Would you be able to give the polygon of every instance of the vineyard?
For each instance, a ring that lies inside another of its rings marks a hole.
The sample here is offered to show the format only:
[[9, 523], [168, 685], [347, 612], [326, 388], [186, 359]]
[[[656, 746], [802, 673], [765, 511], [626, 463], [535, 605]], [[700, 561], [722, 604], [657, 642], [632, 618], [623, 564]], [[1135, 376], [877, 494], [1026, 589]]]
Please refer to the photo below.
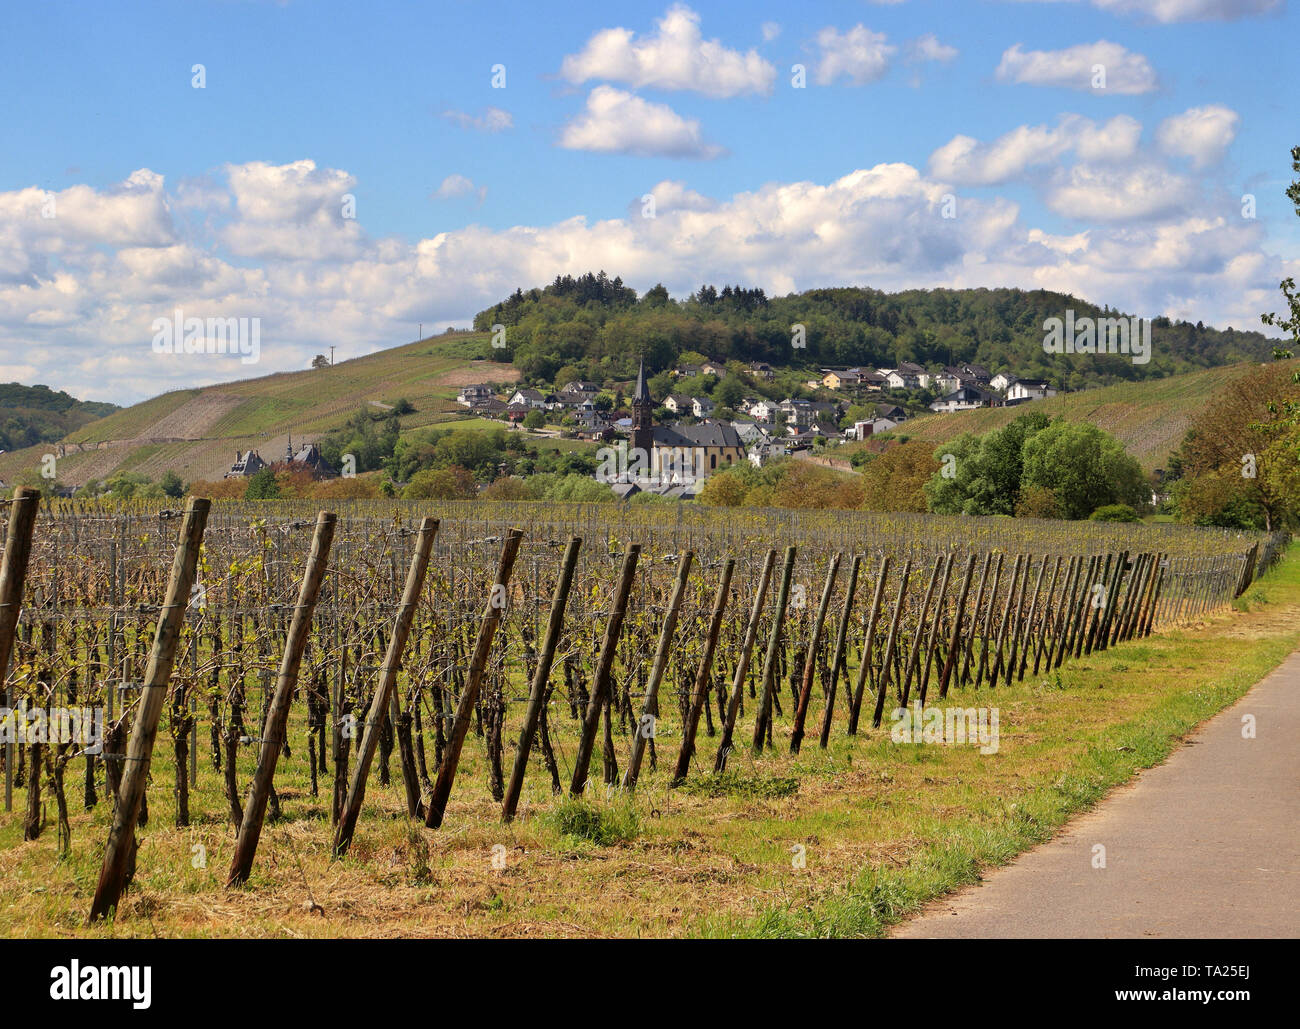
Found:
[[[150, 798], [179, 827], [226, 824], [235, 841], [218, 877], [227, 888], [254, 880], [266, 826], [303, 818], [312, 846], [338, 861], [364, 845], [377, 806], [439, 834], [482, 822], [488, 799], [500, 823], [579, 812], [585, 802], [682, 792], [705, 800], [740, 782], [775, 796], [796, 780], [780, 773], [812, 748], [853, 758], [855, 742], [888, 736], [896, 709], [984, 705], [1011, 685], [1202, 616], [1231, 602], [1279, 558], [1284, 538], [1186, 527], [824, 512], [528, 504], [357, 502], [320, 514], [296, 502], [217, 505], [194, 499], [182, 510], [67, 502], [45, 507], [28, 491], [1, 509], [8, 522], [0, 589], [0, 655], [8, 733], [2, 749], [6, 820], [20, 820], [25, 841], [53, 831], [61, 858], [88, 851], [99, 874], [80, 917], [111, 917], [132, 882], [149, 871], [140, 841], [150, 833]], [[94, 812], [94, 839], [73, 838], [74, 808]], [[85, 712], [94, 732], [67, 740], [68, 712]]]

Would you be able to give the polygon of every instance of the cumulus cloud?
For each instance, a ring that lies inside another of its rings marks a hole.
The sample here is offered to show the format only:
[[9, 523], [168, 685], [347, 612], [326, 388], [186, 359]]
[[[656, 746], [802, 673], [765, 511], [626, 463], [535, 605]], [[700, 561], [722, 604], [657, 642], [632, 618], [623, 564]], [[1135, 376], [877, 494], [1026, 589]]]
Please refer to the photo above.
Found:
[[1204, 167], [1218, 162], [1234, 139], [1240, 119], [1238, 114], [1226, 106], [1215, 104], [1190, 109], [1182, 114], [1166, 118], [1157, 129], [1157, 140], [1162, 149], [1171, 155], [1190, 158], [1195, 167]]
[[224, 230], [223, 241], [236, 256], [265, 259], [345, 259], [358, 255], [361, 233], [354, 219], [345, 218], [350, 196], [355, 202], [356, 179], [350, 174], [334, 169], [318, 169], [313, 160], [306, 159], [279, 166], [259, 161], [225, 167], [238, 218]]
[[683, 157], [709, 159], [719, 156], [725, 152], [720, 146], [703, 142], [699, 120], [683, 118], [665, 104], [651, 102], [610, 86], [598, 86], [589, 95], [584, 112], [564, 127], [559, 144], [568, 149], [647, 156]]
[[[1276, 281], [1300, 268], [1267, 252], [1262, 223], [1239, 218], [1236, 197], [1162, 168], [1088, 161], [1053, 172], [1044, 186], [1053, 213], [1080, 221], [1063, 234], [1035, 223], [1007, 198], [961, 197], [956, 218], [944, 218], [949, 181], [903, 163], [877, 164], [826, 182], [772, 182], [752, 191], [710, 198], [676, 178], [655, 184], [656, 218], [639, 217], [636, 197], [624, 217], [592, 220], [577, 216], [546, 224], [496, 229], [473, 225], [414, 241], [369, 237], [352, 222], [319, 221], [318, 214], [351, 174], [306, 163], [234, 165], [223, 171], [228, 217], [242, 226], [256, 259], [229, 257], [221, 225], [168, 226], [156, 209], [141, 225], [118, 213], [118, 244], [86, 243], [105, 230], [85, 222], [41, 224], [32, 189], [0, 193], [0, 253], [36, 254], [20, 279], [0, 277], [0, 349], [21, 381], [44, 381], [86, 397], [130, 401], [160, 390], [305, 367], [325, 340], [352, 356], [409, 338], [416, 321], [435, 326], [466, 324], [473, 314], [516, 289], [603, 266], [640, 290], [662, 281], [679, 296], [710, 280], [749, 283], [778, 294], [822, 285], [859, 284], [880, 288], [1010, 286], [1059, 290], [1140, 314], [1161, 314], [1250, 328], [1276, 301]], [[216, 356], [161, 358], [150, 350], [152, 320], [179, 308], [196, 317], [259, 317], [262, 325], [262, 363], [253, 369]], [[173, 201], [158, 178], [146, 172], [129, 189], [80, 187], [88, 205], [109, 212], [118, 203], [139, 217], [137, 188], [165, 212]], [[1081, 121], [1066, 133], [1076, 154], [1088, 134], [1124, 136], [1127, 128]], [[319, 252], [281, 253], [286, 241], [306, 225]], [[329, 230], [343, 242], [330, 248], [320, 234]], [[44, 238], [48, 260], [27, 245]], [[273, 182], [289, 196], [266, 196]]]
[[445, 178], [433, 195], [437, 199], [450, 199], [470, 195], [476, 195], [480, 203], [485, 199], [487, 192], [487, 186], [476, 186], [472, 180], [462, 174], [454, 173]]
[[481, 115], [474, 115], [454, 109], [442, 112], [442, 117], [464, 128], [491, 133], [501, 132], [513, 128], [514, 123], [511, 113], [495, 106], [488, 106]]
[[845, 77], [854, 85], [863, 85], [882, 78], [898, 48], [888, 42], [885, 34], [873, 31], [859, 24], [842, 34], [835, 27], [827, 27], [818, 32], [815, 38], [819, 54], [814, 80], [819, 84], [828, 86], [838, 78]]
[[703, 40], [699, 14], [683, 4], [675, 4], [657, 23], [657, 31], [652, 35], [638, 38], [631, 29], [608, 28], [593, 35], [581, 52], [563, 58], [560, 75], [576, 85], [596, 78], [625, 83], [635, 88], [650, 87], [671, 90], [689, 90], [720, 99], [748, 93], [770, 94], [776, 75], [776, 67], [753, 50], [743, 53], [726, 47], [717, 39]]
[[[1116, 43], [1101, 40], [1094, 43], [1082, 44], [1056, 51], [1025, 51], [1019, 42], [1004, 52], [996, 72], [999, 81], [1021, 84], [1067, 88], [1093, 92], [1129, 95], [1153, 92], [1157, 87], [1157, 76], [1148, 59]], [[1104, 85], [1100, 85], [1099, 74], [1104, 76]]]
[[945, 63], [955, 59], [959, 54], [959, 50], [955, 47], [940, 42], [934, 33], [928, 33], [908, 43], [908, 50], [909, 60], [913, 62], [931, 61]]
[[1072, 151], [1084, 160], [1104, 162], [1126, 160], [1136, 155], [1141, 132], [1141, 124], [1127, 115], [1117, 116], [1099, 125], [1090, 119], [1077, 115], [1062, 116], [1055, 126], [1020, 126], [987, 144], [965, 135], [958, 135], [932, 153], [929, 160], [929, 170], [938, 178], [960, 185], [996, 185], [1020, 178], [1031, 168], [1053, 164]]

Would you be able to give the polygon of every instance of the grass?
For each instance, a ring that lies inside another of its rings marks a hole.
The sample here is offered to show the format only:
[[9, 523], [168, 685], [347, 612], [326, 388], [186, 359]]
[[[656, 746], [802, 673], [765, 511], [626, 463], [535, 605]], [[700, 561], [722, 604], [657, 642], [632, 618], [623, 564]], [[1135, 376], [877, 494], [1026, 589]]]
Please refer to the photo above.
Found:
[[[0, 815], [0, 935], [7, 936], [697, 936], [877, 936], [933, 898], [964, 885], [1037, 843], [1141, 770], [1162, 761], [1197, 724], [1234, 702], [1300, 643], [1300, 548], [1294, 546], [1283, 563], [1231, 608], [1181, 628], [1093, 655], [1007, 688], [955, 691], [950, 703], [1000, 709], [1000, 747], [986, 756], [976, 747], [892, 743], [887, 726], [849, 737], [838, 719], [827, 752], [808, 739], [798, 756], [788, 754], [788, 713], [775, 724], [775, 749], [758, 754], [737, 746], [725, 777], [708, 774], [717, 740], [702, 733], [695, 771], [682, 789], [668, 789], [677, 743], [662, 726], [655, 769], [648, 758], [634, 796], [592, 789], [583, 801], [554, 798], [539, 754], [529, 772], [517, 821], [504, 826], [488, 790], [483, 744], [470, 738], [442, 830], [431, 831], [405, 817], [397, 760], [387, 787], [373, 771], [353, 847], [344, 861], [331, 861], [326, 777], [316, 798], [309, 791], [301, 709], [295, 708], [290, 758], [282, 758], [276, 780], [284, 817], [265, 826], [249, 886], [229, 892], [222, 886], [234, 839], [205, 744], [189, 829], [174, 828], [170, 736], [161, 731], [152, 777], [149, 824], [139, 831], [138, 877], [115, 922], [86, 929], [83, 924], [99, 867], [109, 816], [108, 804], [81, 811], [79, 763], [68, 768], [73, 854], [59, 861], [53, 825], [33, 842], [22, 841], [20, 789], [13, 814]], [[571, 759], [573, 738], [557, 705], [551, 719], [562, 773]], [[247, 786], [256, 755], [245, 747], [238, 766], [241, 789]], [[819, 725], [820, 701], [813, 701], [809, 723]]]

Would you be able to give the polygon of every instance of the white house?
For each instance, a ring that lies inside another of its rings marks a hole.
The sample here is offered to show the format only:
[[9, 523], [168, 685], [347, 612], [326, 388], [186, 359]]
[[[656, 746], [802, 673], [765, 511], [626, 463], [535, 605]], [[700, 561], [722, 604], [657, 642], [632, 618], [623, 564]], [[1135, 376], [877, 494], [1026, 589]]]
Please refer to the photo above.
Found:
[[545, 397], [536, 389], [522, 389], [517, 391], [508, 399], [508, 404], [524, 406], [530, 409], [544, 409], [546, 405]]
[[471, 407], [492, 398], [492, 387], [482, 383], [463, 386], [457, 396], [457, 402], [464, 406]]
[[988, 406], [991, 396], [983, 390], [973, 386], [965, 386], [931, 403], [929, 407], [933, 411], [941, 413], [949, 413]]
[[989, 385], [992, 389], [1002, 392], [1007, 391], [1014, 383], [1018, 381], [1016, 376], [1008, 372], [1002, 372], [992, 378]]
[[1007, 390], [1007, 400], [1036, 400], [1056, 395], [1056, 390], [1052, 389], [1046, 381], [1040, 380], [1016, 380]]
[[710, 416], [713, 412], [715, 408], [714, 402], [710, 399], [706, 397], [695, 397], [692, 401], [691, 413], [697, 418], [705, 418]]
[[757, 422], [763, 423], [774, 421], [780, 410], [779, 405], [769, 400], [760, 400], [751, 405], [747, 412]]
[[690, 412], [692, 407], [692, 398], [679, 394], [670, 394], [663, 402], [664, 407], [675, 414], [684, 415]]

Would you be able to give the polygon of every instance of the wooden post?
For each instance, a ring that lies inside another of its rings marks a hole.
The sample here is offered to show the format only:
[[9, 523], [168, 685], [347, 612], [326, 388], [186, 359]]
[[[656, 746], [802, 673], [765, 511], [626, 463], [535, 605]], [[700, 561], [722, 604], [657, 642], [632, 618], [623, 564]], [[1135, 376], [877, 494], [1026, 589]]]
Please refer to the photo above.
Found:
[[[693, 753], [699, 718], [707, 701], [711, 679], [712, 664], [729, 594], [729, 588], [735, 565], [734, 559], [728, 557], [724, 563], [709, 623], [704, 651], [696, 676], [691, 704], [682, 733], [682, 743], [672, 781], [674, 785], [685, 780]], [[769, 557], [774, 557], [774, 552], [769, 550]], [[770, 572], [771, 560], [766, 567]]]
[[486, 601], [465, 685], [463, 689], [438, 773], [426, 810], [426, 827], [437, 828], [441, 826], [456, 773], [463, 744], [474, 714], [494, 635], [505, 610], [508, 584], [523, 534], [521, 529], [513, 528], [507, 532], [492, 588]]
[[1083, 560], [1082, 555], [1075, 555], [1070, 558], [1065, 581], [1063, 586], [1051, 644], [1047, 652], [1045, 670], [1050, 670], [1059, 665], [1068, 631]]
[[761, 694], [759, 698], [752, 745], [755, 753], [761, 753], [765, 740], [766, 731], [770, 720], [777, 659], [797, 550], [794, 545], [786, 548], [783, 571], [761, 676]]
[[[3, 559], [0, 565], [0, 702], [12, 706], [6, 683], [16, 627], [20, 613], [36, 518], [39, 510], [40, 491], [19, 486], [12, 501]], [[5, 745], [6, 782], [5, 787], [5, 811], [12, 811], [12, 789], [17, 748], [12, 738]]]
[[640, 553], [640, 544], [629, 544], [624, 557], [613, 610], [607, 623], [584, 722], [582, 735], [576, 755], [570, 789], [571, 796], [579, 796], [585, 791], [594, 744], [604, 706], [608, 701], [613, 664]]
[[842, 555], [838, 551], [831, 559], [811, 638], [809, 642], [802, 685], [795, 712], [790, 747], [791, 753], [798, 753], [802, 742], [807, 710], [811, 694], [817, 666], [817, 659], [822, 633]]
[[923, 707], [928, 688], [931, 669], [942, 628], [942, 623], [945, 601], [956, 554], [949, 553], [945, 562], [944, 572], [935, 606], [935, 612], [925, 653], [925, 659], [922, 671], [918, 675], [918, 695]]
[[502, 816], [504, 822], [511, 822], [516, 812], [531, 748], [546, 700], [550, 674], [556, 649], [562, 634], [564, 616], [582, 541], [580, 537], [572, 537], [566, 549], [552, 599], [546, 633], [531, 687], [529, 700], [510, 780], [503, 799]]
[[984, 622], [981, 628], [981, 643], [980, 654], [975, 681], [976, 689], [980, 686], [988, 669], [989, 644], [994, 622], [996, 603], [1005, 554], [999, 553], [996, 557], [985, 614]]
[[[971, 632], [967, 635], [961, 667], [958, 678], [960, 684], [970, 683], [970, 669], [974, 651], [975, 639], [988, 576], [993, 556], [992, 551], [988, 551], [985, 556], [973, 611]], [[947, 696], [945, 690], [942, 696]]]
[[943, 557], [937, 555], [924, 597], [923, 605], [918, 617], [916, 630], [913, 637], [913, 643], [900, 687], [899, 699], [901, 707], [906, 707], [910, 694], [910, 686], [913, 674], [916, 667], [925, 633], [925, 626], [936, 585], [943, 563]]
[[851, 700], [848, 734], [855, 736], [866, 684], [871, 668], [871, 653], [875, 630], [881, 608], [891, 557], [884, 555], [878, 573], [871, 609], [865, 631], [856, 685]]
[[210, 508], [209, 499], [190, 497], [182, 522], [180, 540], [175, 553], [164, 605], [160, 613], [139, 704], [139, 712], [131, 731], [123, 774], [108, 836], [104, 859], [89, 916], [91, 922], [105, 918], [115, 909], [127, 884], [129, 868], [133, 865], [136, 846], [134, 831], [145, 791], [159, 719], [164, 706], [177, 642], [189, 603], [204, 529]]
[[[431, 517], [424, 517], [419, 528], [403, 592], [377, 686], [371, 703], [343, 811], [336, 829], [334, 844], [334, 856], [343, 857], [349, 848], [364, 797], [370, 768], [386, 711], [396, 698], [394, 688], [404, 649], [426, 575], [431, 551], [439, 526], [439, 521]], [[415, 787], [405, 763], [402, 769], [408, 792]], [[398, 731], [397, 719], [393, 718], [393, 731]]]
[[911, 558], [904, 561], [896, 604], [887, 639], [873, 717], [873, 727], [879, 727], [882, 720], [885, 700], [888, 691], [899, 627], [906, 600], [906, 596], [911, 567]]
[[991, 670], [989, 683], [990, 688], [995, 687], [1004, 661], [1003, 646], [1010, 620], [1010, 616], [1017, 593], [1017, 588], [1021, 581], [1021, 573], [1023, 561], [1023, 555], [1017, 555], [1013, 567], [1013, 574], [996, 639], [994, 664]]
[[292, 696], [297, 683], [302, 656], [310, 633], [315, 605], [326, 570], [337, 519], [335, 513], [322, 511], [318, 515], [296, 605], [290, 625], [275, 688], [266, 715], [255, 773], [248, 794], [227, 880], [227, 887], [243, 884], [249, 877], [258, 844], [278, 758], [283, 748]]
[[[1048, 644], [1049, 635], [1055, 615], [1056, 603], [1056, 590], [1063, 558], [1059, 554], [1055, 560], [1052, 579], [1044, 603], [1044, 607], [1040, 616], [1041, 630], [1038, 634], [1034, 650], [1034, 659], [1033, 674], [1037, 676], [1044, 649]], [[1028, 657], [1028, 651], [1026, 651], [1026, 662]]]
[[[1033, 621], [1047, 565], [1047, 556], [1044, 555], [1033, 589], [1028, 612], [1024, 612], [1023, 591], [1017, 613], [1017, 630], [1012, 639], [1010, 659], [1007, 669], [1006, 685], [1011, 685], [1013, 673], [1019, 681], [1023, 680], [1024, 668], [1027, 661]], [[1034, 560], [1031, 554], [1025, 572], [1025, 580], [1026, 588]], [[1025, 641], [1023, 655], [1017, 664], [1022, 636]]]
[[839, 676], [844, 667], [847, 645], [847, 633], [850, 621], [862, 559], [860, 555], [855, 555], [852, 560], [847, 591], [839, 622], [832, 664], [831, 676], [820, 733], [819, 745], [822, 750], [827, 748], [831, 729]]
[[[940, 699], [946, 698], [951, 676], [959, 659], [961, 635], [961, 628], [977, 556], [973, 553], [969, 555], [963, 585], [960, 592], [948, 649], [940, 682]], [[923, 684], [921, 698], [922, 706], [925, 701], [925, 688]]]
[[667, 667], [671, 645], [694, 556], [692, 551], [684, 550], [678, 556], [678, 574], [665, 616], [645, 693], [641, 716], [634, 728], [629, 757], [622, 784], [624, 789], [631, 791], [635, 789], [647, 741], [653, 733], [654, 720], [657, 714], [657, 697], [659, 686]]
[[753, 602], [744, 640], [734, 673], [731, 693], [728, 700], [727, 715], [714, 763], [714, 774], [724, 771], [731, 748], [735, 724], [743, 692], [745, 679], [749, 670], [764, 602], [769, 586], [777, 554], [776, 550], [769, 549], [765, 558]]

